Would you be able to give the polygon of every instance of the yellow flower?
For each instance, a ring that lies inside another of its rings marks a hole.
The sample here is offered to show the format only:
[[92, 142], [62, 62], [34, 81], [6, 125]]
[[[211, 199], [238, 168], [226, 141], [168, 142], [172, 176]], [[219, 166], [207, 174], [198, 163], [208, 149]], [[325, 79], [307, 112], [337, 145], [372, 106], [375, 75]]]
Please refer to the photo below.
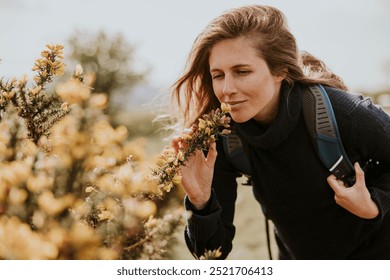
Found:
[[24, 203], [28, 196], [28, 193], [24, 190], [23, 189], [11, 188], [9, 195], [9, 198], [12, 203], [21, 205], [22, 204]]
[[89, 102], [90, 105], [95, 108], [99, 109], [103, 109], [107, 107], [108, 102], [108, 98], [106, 94], [93, 94], [90, 99]]
[[170, 156], [166, 158], [166, 162], [169, 163], [175, 162], [176, 158], [174, 156]]
[[77, 77], [82, 75], [83, 73], [83, 69], [81, 65], [79, 64], [77, 65], [76, 66], [74, 72], [74, 76], [75, 76]]
[[70, 206], [70, 205], [73, 201], [73, 196], [70, 194], [64, 196], [59, 198], [55, 198], [52, 192], [48, 191], [45, 191], [39, 196], [38, 200], [38, 204], [43, 211], [52, 216], [54, 216], [58, 214]]
[[70, 243], [77, 247], [96, 244], [97, 245], [99, 244], [99, 240], [98, 236], [94, 233], [93, 229], [86, 225], [80, 222], [72, 225], [69, 234]]
[[168, 169], [167, 167], [165, 171], [167, 175], [169, 175], [173, 174], [173, 173], [175, 169], [171, 167], [168, 167]]
[[158, 156], [156, 159], [156, 165], [162, 167], [165, 163], [165, 158], [161, 156]]
[[117, 127], [114, 132], [114, 139], [119, 143], [125, 140], [128, 136], [128, 132], [127, 128], [123, 125], [121, 125]]
[[163, 188], [166, 192], [170, 192], [173, 186], [173, 183], [171, 182], [167, 182], [163, 187]]
[[173, 177], [172, 181], [173, 185], [178, 186], [176, 185], [180, 185], [182, 180], [182, 176], [178, 174], [177, 174]]
[[167, 146], [163, 149], [162, 153], [163, 157], [167, 158], [170, 157], [174, 156], [175, 152], [175, 150], [171, 147]]
[[27, 75], [23, 75], [21, 79], [18, 81], [19, 87], [23, 87], [27, 82], [28, 81], [28, 77]]
[[1, 230], [0, 233], [2, 241], [0, 247], [0, 253], [3, 259], [53, 259], [58, 256], [58, 248], [52, 243], [47, 241], [45, 236], [33, 231], [26, 223], [22, 223], [18, 218], [2, 216], [0, 219], [0, 226]]
[[105, 210], [103, 210], [98, 216], [100, 221], [105, 220], [112, 220], [114, 216], [111, 211]]
[[36, 176], [30, 176], [27, 181], [27, 189], [31, 192], [38, 192], [42, 191], [47, 188], [50, 188], [53, 183], [54, 179], [52, 178], [51, 178], [43, 173], [40, 173]]
[[227, 113], [231, 111], [231, 108], [229, 104], [223, 103], [221, 105], [221, 109], [223, 113]]
[[47, 58], [49, 57], [50, 53], [48, 50], [45, 50], [41, 52], [41, 56]]
[[61, 99], [71, 104], [79, 103], [83, 102], [89, 98], [91, 93], [89, 88], [87, 87], [77, 80], [71, 80], [65, 83], [61, 83], [56, 87], [56, 91], [58, 95], [59, 95]]
[[47, 66], [48, 62], [47, 60], [40, 58], [38, 58], [37, 60], [36, 58], [36, 62], [35, 60], [37, 67], [38, 65], [39, 69], [41, 68], [45, 68]]
[[40, 66], [36, 63], [36, 65], [35, 63], [32, 69], [34, 71], [36, 71], [40, 70]]
[[156, 204], [154, 202], [150, 201], [142, 201], [144, 202], [140, 202], [135, 210], [134, 214], [142, 219], [144, 219], [148, 218], [153, 215], [156, 214], [157, 208]]
[[182, 151], [179, 151], [177, 155], [177, 159], [180, 161], [184, 161], [185, 159], [184, 155]]
[[56, 75], [62, 75], [64, 74], [66, 69], [65, 65], [61, 63], [61, 64], [58, 65], [60, 66], [56, 66], [53, 71], [53, 74]]
[[201, 129], [204, 129], [206, 127], [206, 123], [203, 119], [199, 119], [198, 127]]
[[42, 86], [38, 86], [34, 87], [35, 88], [29, 90], [29, 93], [34, 96], [35, 95], [41, 91], [42, 90]]
[[35, 82], [39, 84], [41, 81], [41, 77], [39, 76], [34, 76], [33, 78]]
[[69, 103], [67, 102], [63, 102], [61, 106], [61, 109], [65, 111], [68, 111], [69, 109]]
[[58, 52], [58, 54], [62, 54], [62, 49], [63, 51], [64, 46], [60, 44], [54, 44], [56, 45], [51, 44], [47, 44], [46, 47], [50, 50], [57, 54]]
[[5, 92], [7, 91], [2, 91], [2, 94], [5, 98], [10, 99], [15, 95], [15, 92], [13, 91]]
[[32, 218], [32, 222], [36, 228], [40, 228], [44, 227], [45, 223], [45, 217], [46, 217], [45, 213], [39, 210], [35, 210]]
[[181, 139], [187, 141], [192, 139], [192, 135], [184, 133], [181, 135]]

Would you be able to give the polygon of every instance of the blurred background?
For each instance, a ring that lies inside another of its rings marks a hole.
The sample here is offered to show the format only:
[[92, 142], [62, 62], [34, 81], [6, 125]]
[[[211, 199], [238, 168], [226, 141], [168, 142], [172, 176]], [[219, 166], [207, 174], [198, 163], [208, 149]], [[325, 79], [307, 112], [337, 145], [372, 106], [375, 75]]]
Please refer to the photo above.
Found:
[[[32, 68], [34, 61], [47, 44], [63, 44], [68, 77], [77, 64], [81, 64], [86, 72], [96, 73], [95, 91], [108, 93], [110, 101], [107, 113], [113, 116], [113, 123], [126, 125], [132, 138], [142, 137], [148, 141], [147, 149], [151, 156], [157, 153], [168, 143], [160, 123], [153, 122], [156, 116], [165, 113], [168, 108], [169, 88], [180, 75], [194, 39], [209, 21], [227, 9], [248, 4], [269, 4], [281, 9], [287, 17], [292, 33], [296, 36], [300, 49], [307, 50], [326, 62], [333, 71], [342, 77], [353, 92], [359, 92], [370, 97], [386, 109], [390, 108], [390, 0], [354, 0], [320, 1], [301, 0], [247, 1], [242, 0], [206, 1], [154, 0], [136, 1], [114, 0], [108, 1], [100, 0], [68, 1], [50, 0], [0, 0], [0, 23], [2, 27], [0, 39], [0, 77], [10, 79], [24, 75], [33, 76]], [[238, 201], [240, 212], [236, 214], [237, 234], [231, 259], [255, 259], [268, 258], [264, 239], [265, 233], [260, 208], [253, 198], [250, 187], [241, 187], [239, 193]], [[182, 231], [177, 231], [178, 242], [173, 257], [179, 259], [192, 259], [183, 242]]]

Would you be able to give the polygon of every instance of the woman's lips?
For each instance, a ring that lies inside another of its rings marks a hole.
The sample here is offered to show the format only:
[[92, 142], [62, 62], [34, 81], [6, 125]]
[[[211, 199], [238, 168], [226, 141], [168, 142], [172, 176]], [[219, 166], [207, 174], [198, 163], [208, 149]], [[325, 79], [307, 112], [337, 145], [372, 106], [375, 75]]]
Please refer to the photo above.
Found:
[[231, 106], [235, 106], [245, 102], [245, 100], [242, 100], [238, 101], [230, 101], [224, 102], [230, 105]]

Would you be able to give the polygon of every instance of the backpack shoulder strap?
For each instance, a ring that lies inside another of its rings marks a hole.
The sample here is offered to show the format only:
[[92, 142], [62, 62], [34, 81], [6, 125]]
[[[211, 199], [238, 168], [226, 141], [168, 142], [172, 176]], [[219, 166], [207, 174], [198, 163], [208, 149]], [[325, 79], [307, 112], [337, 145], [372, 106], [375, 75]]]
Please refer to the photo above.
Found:
[[222, 135], [222, 140], [224, 149], [227, 159], [234, 167], [238, 172], [244, 175], [249, 176], [251, 175], [251, 166], [248, 155], [248, 148], [246, 143], [243, 143], [243, 141], [238, 134], [237, 130], [234, 124], [231, 127], [231, 133], [229, 134]]
[[321, 85], [317, 84], [307, 86], [302, 96], [303, 102], [302, 106], [303, 110], [304, 119], [315, 149], [321, 161], [329, 171], [337, 177], [345, 182], [349, 185], [353, 185], [355, 181], [355, 174], [354, 169], [344, 149], [338, 129], [336, 120], [332, 106], [327, 93]]

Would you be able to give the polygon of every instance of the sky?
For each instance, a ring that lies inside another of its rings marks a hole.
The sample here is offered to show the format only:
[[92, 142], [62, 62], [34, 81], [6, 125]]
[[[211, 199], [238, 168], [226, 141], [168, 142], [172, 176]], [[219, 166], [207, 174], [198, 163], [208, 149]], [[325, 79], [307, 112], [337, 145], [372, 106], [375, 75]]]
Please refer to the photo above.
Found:
[[97, 0], [0, 0], [0, 77], [20, 77], [24, 74], [32, 75], [31, 69], [35, 60], [48, 43], [60, 43], [65, 45], [65, 64], [66, 62], [66, 44], [69, 37], [76, 30], [95, 32], [103, 30], [111, 34], [122, 33], [135, 48], [136, 67], [140, 69], [151, 68], [147, 81], [157, 87], [169, 86], [176, 80], [183, 69], [188, 54], [195, 38], [211, 20], [226, 10], [248, 4], [262, 4], [275, 6], [283, 11], [287, 18], [291, 31], [295, 35], [300, 49], [308, 51], [325, 61], [331, 69], [342, 77], [352, 91], [378, 90], [390, 87], [390, 0], [270, 0], [266, 1], [224, 0]]

